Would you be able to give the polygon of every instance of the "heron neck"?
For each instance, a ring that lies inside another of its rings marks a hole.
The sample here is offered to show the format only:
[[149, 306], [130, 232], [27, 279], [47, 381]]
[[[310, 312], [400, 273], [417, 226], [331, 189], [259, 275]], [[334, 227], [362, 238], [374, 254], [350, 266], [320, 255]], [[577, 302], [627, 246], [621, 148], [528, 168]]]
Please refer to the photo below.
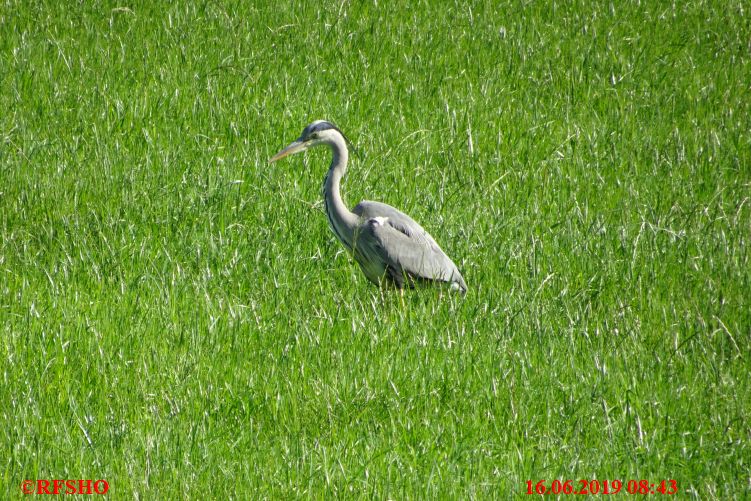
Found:
[[348, 151], [344, 142], [343, 138], [336, 137], [329, 143], [333, 156], [332, 162], [326, 177], [323, 190], [325, 209], [331, 228], [339, 240], [348, 248], [352, 249], [353, 236], [358, 220], [357, 216], [348, 209], [343, 200], [340, 193], [340, 185], [347, 168], [348, 156]]

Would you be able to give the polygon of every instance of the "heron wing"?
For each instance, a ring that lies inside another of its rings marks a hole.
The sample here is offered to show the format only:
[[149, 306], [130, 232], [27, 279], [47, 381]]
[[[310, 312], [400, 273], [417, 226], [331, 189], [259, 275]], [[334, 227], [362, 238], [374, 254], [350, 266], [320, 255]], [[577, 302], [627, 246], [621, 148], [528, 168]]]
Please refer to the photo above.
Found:
[[364, 219], [358, 231], [356, 257], [366, 275], [373, 281], [373, 276], [379, 272], [379, 279], [385, 274], [401, 288], [407, 279], [410, 284], [416, 279], [421, 280], [442, 281], [456, 284], [462, 291], [466, 290], [466, 284], [454, 263], [441, 249], [432, 237], [417, 223], [412, 218], [388, 205], [376, 202], [361, 202], [353, 211]]
[[388, 218], [388, 222], [392, 227], [441, 253], [443, 253], [439, 246], [428, 232], [418, 223], [408, 215], [389, 205], [380, 202], [362, 201], [352, 211], [364, 221], [376, 217]]
[[[404, 228], [407, 233], [427, 233], [421, 226], [408, 215], [393, 207], [385, 203], [369, 201], [361, 201], [352, 211], [362, 219], [365, 220], [376, 217], [387, 217], [392, 225], [396, 224]], [[428, 234], [428, 238], [432, 241], [432, 237]]]

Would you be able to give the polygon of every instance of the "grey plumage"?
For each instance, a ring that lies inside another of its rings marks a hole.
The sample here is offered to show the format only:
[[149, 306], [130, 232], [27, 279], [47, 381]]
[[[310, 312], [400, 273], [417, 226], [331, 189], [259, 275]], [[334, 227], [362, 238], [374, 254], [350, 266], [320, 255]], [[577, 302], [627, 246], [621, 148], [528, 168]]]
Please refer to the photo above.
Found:
[[378, 202], [362, 201], [351, 212], [347, 209], [341, 197], [339, 187], [347, 167], [348, 155], [346, 136], [335, 126], [328, 121], [316, 121], [307, 126], [299, 138], [271, 158], [270, 162], [324, 143], [329, 146], [333, 154], [332, 163], [326, 176], [323, 188], [325, 211], [334, 234], [352, 254], [369, 280], [378, 285], [392, 285], [398, 288], [413, 287], [420, 282], [443, 282], [464, 293], [467, 289], [466, 283], [455, 264], [441, 249], [429, 233], [410, 217], [389, 205]]

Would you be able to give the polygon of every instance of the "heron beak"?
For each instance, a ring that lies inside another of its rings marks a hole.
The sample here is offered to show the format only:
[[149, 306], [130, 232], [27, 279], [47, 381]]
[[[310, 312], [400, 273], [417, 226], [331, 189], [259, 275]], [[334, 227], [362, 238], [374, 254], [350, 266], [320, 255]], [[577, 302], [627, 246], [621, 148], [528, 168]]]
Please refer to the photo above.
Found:
[[298, 140], [290, 144], [286, 147], [280, 151], [269, 160], [269, 163], [272, 163], [285, 157], [305, 150], [310, 145], [308, 143]]

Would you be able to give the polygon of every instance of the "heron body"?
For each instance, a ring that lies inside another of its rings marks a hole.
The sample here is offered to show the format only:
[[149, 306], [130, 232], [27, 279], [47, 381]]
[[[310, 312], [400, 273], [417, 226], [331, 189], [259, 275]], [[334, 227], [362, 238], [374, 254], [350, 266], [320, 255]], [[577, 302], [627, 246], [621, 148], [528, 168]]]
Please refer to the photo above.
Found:
[[465, 281], [454, 263], [441, 249], [429, 233], [410, 217], [402, 212], [386, 204], [370, 201], [362, 201], [350, 212], [340, 195], [340, 185], [347, 168], [348, 158], [347, 140], [338, 128], [329, 122], [320, 120], [312, 123], [305, 128], [299, 138], [271, 158], [272, 162], [315, 146], [326, 145], [331, 149], [333, 158], [324, 182], [323, 191], [325, 210], [331, 228], [338, 239], [352, 254], [367, 278], [375, 284], [381, 286], [392, 285], [400, 289], [412, 287], [421, 282], [438, 282], [447, 284], [463, 293], [467, 290]]

